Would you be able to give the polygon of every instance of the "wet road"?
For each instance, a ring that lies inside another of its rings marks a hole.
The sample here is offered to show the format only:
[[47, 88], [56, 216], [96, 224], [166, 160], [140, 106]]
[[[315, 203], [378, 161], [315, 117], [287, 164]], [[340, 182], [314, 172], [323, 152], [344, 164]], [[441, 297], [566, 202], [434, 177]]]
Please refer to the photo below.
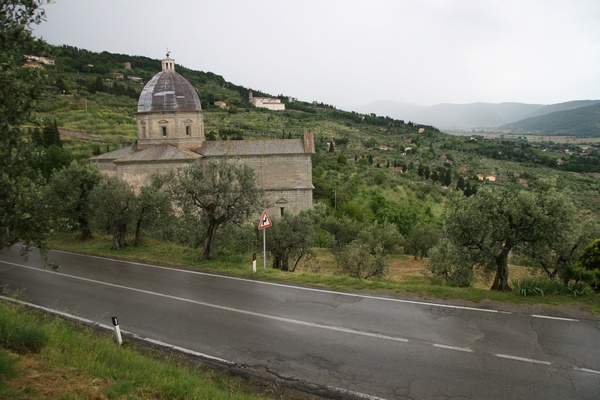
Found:
[[62, 252], [50, 252], [50, 260], [62, 266], [57, 272], [44, 268], [35, 253], [25, 262], [14, 247], [0, 253], [0, 282], [11, 291], [19, 289], [23, 300], [109, 325], [113, 316], [118, 316], [121, 328], [126, 331], [267, 372], [284, 379], [305, 381], [367, 395], [371, 398], [402, 399], [598, 399], [600, 391], [600, 321], [555, 318], [381, 297], [356, 295], [206, 274]]

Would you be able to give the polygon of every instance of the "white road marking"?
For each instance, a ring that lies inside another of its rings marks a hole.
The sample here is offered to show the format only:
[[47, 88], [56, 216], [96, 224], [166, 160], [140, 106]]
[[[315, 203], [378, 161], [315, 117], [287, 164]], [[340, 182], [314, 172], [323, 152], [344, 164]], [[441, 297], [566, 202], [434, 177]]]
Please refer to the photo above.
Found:
[[551, 363], [550, 362], [532, 359], [502, 354], [495, 354], [496, 357], [521, 361], [537, 364], [551, 365]]
[[[144, 341], [159, 346], [175, 350], [182, 353], [202, 358], [210, 361], [214, 361], [231, 366], [238, 365], [231, 361], [212, 356], [189, 349], [177, 346], [164, 342], [146, 337], [142, 337], [134, 333], [122, 329], [121, 332], [138, 340]], [[95, 322], [91, 320], [30, 303], [7, 297], [0, 295], [0, 299], [16, 303], [40, 310], [72, 320], [78, 321], [86, 324], [99, 327], [111, 332], [114, 328], [108, 325]], [[369, 400], [386, 400], [386, 399], [346, 389], [326, 386], [329, 390], [351, 395], [357, 398]]]
[[598, 374], [600, 374], [600, 371], [595, 370], [591, 369], [583, 368], [574, 367], [574, 370], [579, 371], [591, 373]]
[[556, 317], [540, 315], [532, 315], [532, 317], [547, 319], [558, 320], [562, 321], [579, 322], [579, 320], [577, 319], [566, 318], [560, 317]]
[[126, 286], [75, 276], [49, 270], [43, 269], [1, 261], [4, 263], [17, 266], [24, 268], [46, 273], [58, 275], [73, 279], [112, 287], [150, 295], [193, 304], [256, 317], [269, 319], [292, 324], [351, 334], [388, 340], [399, 342], [408, 342], [408, 339], [369, 332], [355, 330], [348, 328], [326, 325], [298, 320], [250, 311], [214, 304], [179, 297]]
[[464, 348], [452, 346], [445, 345], [439, 344], [433, 344], [434, 347], [459, 351], [466, 352], [473, 352], [473, 350], [468, 348]]
[[358, 294], [347, 293], [321, 289], [290, 285], [273, 282], [262, 281], [237, 277], [234, 277], [209, 273], [155, 265], [131, 261], [115, 259], [110, 258], [58, 250], [51, 250], [54, 252], [69, 254], [123, 263], [171, 271], [208, 276], [215, 278], [234, 280], [254, 283], [257, 284], [281, 287], [298, 290], [318, 292], [321, 293], [334, 294], [340, 296], [356, 297], [360, 298], [402, 303], [463, 310], [504, 314], [513, 314], [510, 312], [491, 309], [485, 309], [473, 307], [459, 306], [437, 303], [382, 297]]

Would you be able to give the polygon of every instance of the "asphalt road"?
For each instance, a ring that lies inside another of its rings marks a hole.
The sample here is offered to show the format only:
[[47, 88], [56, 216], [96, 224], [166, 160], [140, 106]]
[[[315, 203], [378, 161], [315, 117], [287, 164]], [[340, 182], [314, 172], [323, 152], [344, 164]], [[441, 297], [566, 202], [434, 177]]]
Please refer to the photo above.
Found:
[[0, 283], [11, 291], [20, 290], [22, 300], [109, 325], [113, 316], [118, 316], [121, 329], [138, 335], [253, 368], [292, 381], [298, 380], [366, 395], [370, 398], [401, 399], [600, 399], [600, 321], [557, 318], [389, 298], [340, 293], [180, 270], [54, 251], [50, 253], [50, 260], [62, 266], [57, 272], [43, 267], [37, 255], [32, 253], [25, 262], [15, 247], [0, 254]]

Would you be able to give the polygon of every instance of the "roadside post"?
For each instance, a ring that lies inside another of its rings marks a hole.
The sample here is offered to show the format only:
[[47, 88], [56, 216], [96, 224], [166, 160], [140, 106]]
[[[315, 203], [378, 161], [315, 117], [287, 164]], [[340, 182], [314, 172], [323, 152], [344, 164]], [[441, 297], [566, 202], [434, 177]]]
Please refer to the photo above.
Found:
[[122, 344], [122, 338], [118, 321], [117, 317], [112, 317], [112, 321], [114, 328], [115, 339], [118, 345], [121, 346]]
[[258, 229], [263, 231], [263, 267], [265, 271], [266, 269], [266, 229], [272, 226], [272, 223], [270, 219], [266, 210], [264, 210], [259, 224]]
[[254, 253], [253, 256], [253, 272], [255, 275], [256, 271], [256, 253]]

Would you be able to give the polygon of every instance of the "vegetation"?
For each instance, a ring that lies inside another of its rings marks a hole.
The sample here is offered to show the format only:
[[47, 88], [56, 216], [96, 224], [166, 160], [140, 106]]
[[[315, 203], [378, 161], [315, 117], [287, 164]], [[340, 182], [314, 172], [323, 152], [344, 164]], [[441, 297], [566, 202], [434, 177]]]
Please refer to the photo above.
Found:
[[5, 399], [42, 398], [105, 398], [109, 399], [126, 398], [213, 399], [302, 398], [310, 398], [267, 384], [256, 384], [251, 379], [241, 380], [231, 376], [226, 372], [209, 368], [196, 363], [187, 363], [176, 355], [163, 353], [146, 348], [128, 340], [120, 347], [116, 345], [109, 334], [95, 332], [91, 329], [53, 317], [28, 310], [21, 306], [6, 302], [0, 302], [0, 398]]

